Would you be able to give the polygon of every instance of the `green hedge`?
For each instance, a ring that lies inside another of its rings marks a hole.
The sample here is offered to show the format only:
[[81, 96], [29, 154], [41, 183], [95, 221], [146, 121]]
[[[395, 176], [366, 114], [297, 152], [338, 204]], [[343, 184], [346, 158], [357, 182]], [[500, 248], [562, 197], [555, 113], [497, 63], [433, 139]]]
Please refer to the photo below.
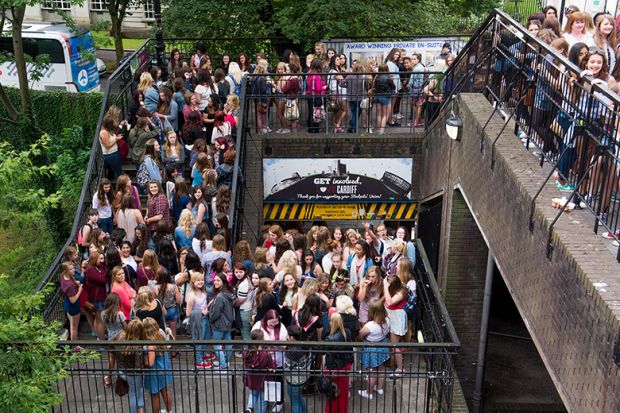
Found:
[[[31, 90], [34, 113], [38, 127], [42, 132], [54, 135], [60, 134], [66, 127], [82, 126], [85, 136], [95, 136], [98, 118], [104, 94], [98, 92], [82, 93], [71, 93], [63, 91], [37, 91]], [[13, 142], [18, 148], [34, 143], [23, 130], [7, 122], [0, 122], [0, 140], [7, 140]], [[5, 89], [10, 99], [16, 107], [20, 107], [19, 89], [7, 87]], [[0, 116], [7, 117], [6, 109], [0, 104]]]

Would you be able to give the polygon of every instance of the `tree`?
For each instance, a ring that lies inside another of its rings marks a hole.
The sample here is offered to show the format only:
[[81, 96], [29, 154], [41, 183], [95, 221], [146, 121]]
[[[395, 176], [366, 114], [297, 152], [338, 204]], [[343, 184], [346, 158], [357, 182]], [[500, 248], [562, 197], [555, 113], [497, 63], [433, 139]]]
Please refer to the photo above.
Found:
[[51, 326], [41, 318], [39, 310], [44, 301], [45, 292], [36, 294], [18, 292], [13, 287], [10, 280], [4, 274], [0, 277], [0, 412], [39, 413], [49, 412], [53, 406], [58, 405], [62, 399], [57, 386], [58, 381], [67, 376], [67, 369], [73, 362], [97, 358], [95, 354], [89, 352], [73, 353], [70, 349], [57, 346], [59, 325], [54, 322]]
[[137, 7], [145, 2], [142, 0], [109, 0], [105, 3], [110, 16], [111, 21], [110, 33], [114, 40], [115, 49], [117, 61], [120, 61], [124, 56], [124, 52], [122, 38], [122, 25], [125, 18], [128, 13], [127, 10], [132, 7]]

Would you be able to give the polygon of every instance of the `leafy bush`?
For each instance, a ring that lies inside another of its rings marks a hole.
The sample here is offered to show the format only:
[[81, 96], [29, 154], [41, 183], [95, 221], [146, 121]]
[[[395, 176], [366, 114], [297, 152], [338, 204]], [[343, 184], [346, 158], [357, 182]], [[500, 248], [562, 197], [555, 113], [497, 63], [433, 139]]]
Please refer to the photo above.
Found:
[[[71, 93], [64, 91], [36, 91], [31, 91], [35, 121], [40, 131], [52, 135], [59, 135], [66, 127], [81, 126], [86, 136], [91, 136], [95, 135], [103, 95], [97, 92], [83, 93]], [[7, 122], [0, 122], [0, 141], [10, 141], [18, 149], [23, 149], [40, 137], [36, 135], [32, 138], [33, 134], [31, 130], [26, 130], [22, 127], [13, 125]], [[19, 106], [20, 98], [18, 89], [7, 87], [5, 89], [9, 98], [15, 105]], [[0, 117], [7, 117], [4, 106], [0, 104]]]
[[59, 325], [55, 324], [49, 325], [40, 317], [36, 315], [37, 309], [41, 304], [42, 294], [32, 295], [30, 291], [22, 293], [15, 291], [11, 278], [1, 275], [0, 280], [0, 350], [0, 411], [21, 413], [46, 412], [61, 402], [62, 396], [58, 391], [57, 382], [66, 376], [68, 367], [76, 361], [97, 358], [93, 353], [74, 353], [68, 348], [58, 348], [57, 343], [57, 333]]

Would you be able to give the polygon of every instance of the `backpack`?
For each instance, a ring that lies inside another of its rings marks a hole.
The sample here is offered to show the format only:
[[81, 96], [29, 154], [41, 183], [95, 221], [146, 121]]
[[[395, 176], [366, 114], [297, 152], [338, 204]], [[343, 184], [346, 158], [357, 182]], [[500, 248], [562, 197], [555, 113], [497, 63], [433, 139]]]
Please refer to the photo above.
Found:
[[[78, 248], [81, 252], [85, 252], [82, 250], [88, 250], [88, 248], [87, 247], [83, 247], [82, 244], [84, 240], [83, 237], [83, 228], [85, 227], [82, 227], [78, 233], [77, 240]], [[92, 232], [93, 226], [92, 224], [87, 223], [83, 226], [89, 226]]]
[[408, 288], [408, 294], [407, 301], [403, 308], [408, 317], [410, 321], [413, 321], [414, 317], [415, 309], [416, 308], [417, 296], [416, 292], [413, 290], [409, 290]]
[[147, 164], [143, 161], [140, 165], [136, 175], [137, 182], [140, 187], [146, 190], [147, 189], [146, 187], [149, 181], [150, 176], [149, 175], [146, 165]]
[[239, 98], [241, 94], [241, 86], [242, 88], [241, 82], [237, 82], [234, 77], [235, 76], [228, 75], [227, 77], [231, 79], [233, 83], [234, 87], [234, 92]]

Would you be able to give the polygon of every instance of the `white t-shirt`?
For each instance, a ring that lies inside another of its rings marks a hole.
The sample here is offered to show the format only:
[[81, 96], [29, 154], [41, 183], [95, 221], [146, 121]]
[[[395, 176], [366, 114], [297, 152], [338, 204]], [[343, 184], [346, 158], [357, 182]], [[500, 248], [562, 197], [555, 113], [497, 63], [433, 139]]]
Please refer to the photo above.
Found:
[[[259, 330], [263, 331], [264, 337], [264, 341], [288, 341], [288, 333], [285, 326], [280, 323], [279, 338], [275, 338], [273, 334], [261, 328], [261, 321], [257, 321], [252, 328], [252, 331]], [[274, 356], [275, 362], [277, 367], [282, 367], [284, 360], [284, 355], [282, 351], [275, 351]]]
[[333, 253], [331, 252], [326, 254], [325, 255], [322, 259], [321, 265], [323, 270], [325, 273], [329, 273], [331, 269], [332, 265], [332, 259]]
[[202, 257], [207, 253], [212, 251], [212, 241], [210, 240], [205, 240], [205, 247], [203, 248], [199, 247], [201, 242], [197, 238], [193, 238], [192, 241], [192, 248], [195, 253], [200, 257], [202, 262]]
[[98, 196], [98, 193], [95, 193], [92, 203], [93, 208], [98, 209], [99, 219], [111, 218], [112, 216], [112, 207], [110, 203], [109, 202], [104, 205], [100, 204]]
[[199, 109], [202, 111], [205, 109], [208, 103], [209, 98], [213, 92], [214, 93], [215, 93], [210, 87], [206, 85], [204, 86], [200, 84], [196, 86], [195, 91], [200, 97], [200, 100], [198, 104]]
[[382, 326], [373, 321], [369, 321], [363, 326], [369, 330], [369, 334], [366, 336], [366, 340], [370, 342], [380, 342], [384, 340], [389, 331], [389, 325], [390, 327], [389, 319], [386, 318], [386, 323]]
[[248, 298], [250, 290], [250, 280], [246, 277], [247, 278], [238, 285], [237, 290], [237, 298], [242, 299], [246, 299], [240, 306], [240, 311], [251, 311], [252, 307], [252, 300]]

